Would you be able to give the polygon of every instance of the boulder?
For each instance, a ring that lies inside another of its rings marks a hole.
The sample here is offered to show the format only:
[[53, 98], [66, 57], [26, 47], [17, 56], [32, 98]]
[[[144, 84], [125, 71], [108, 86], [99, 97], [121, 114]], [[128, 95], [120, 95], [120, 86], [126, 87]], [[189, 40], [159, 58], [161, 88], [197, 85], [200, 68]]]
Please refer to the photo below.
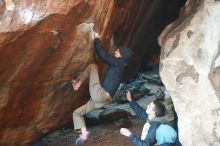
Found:
[[182, 8], [179, 18], [167, 27], [160, 36], [159, 41], [162, 49], [160, 59], [160, 74], [163, 82], [170, 93], [178, 116], [178, 123], [180, 140], [184, 146], [193, 146], [197, 145], [202, 146], [220, 146], [220, 95], [219, 97], [220, 85], [219, 83], [220, 79], [219, 73], [220, 61], [220, 28], [219, 30], [220, 22], [220, 2], [215, 0], [188, 0], [184, 8]]
[[131, 114], [125, 110], [124, 109], [120, 109], [116, 108], [117, 109], [111, 108], [113, 109], [108, 109], [101, 112], [100, 115], [99, 114], [101, 120], [106, 123], [109, 123], [120, 120], [121, 119], [126, 119], [132, 116], [131, 115]]
[[[133, 20], [137, 10], [131, 8], [139, 4], [133, 0], [125, 1], [117, 1], [111, 0], [107, 1], [97, 0], [77, 0], [71, 1], [49, 0], [40, 1], [36, 0], [6, 0], [0, 2], [0, 59], [1, 57], [0, 67], [0, 145], [9, 146], [21, 145], [24, 146], [29, 145], [46, 133], [71, 121], [73, 110], [85, 103], [89, 99], [88, 88], [85, 83], [78, 92], [73, 92], [72, 87], [70, 82], [72, 78], [76, 78], [85, 68], [90, 63], [95, 60], [93, 48], [94, 31], [98, 32], [103, 40], [103, 44], [106, 49], [110, 49], [110, 40], [112, 32], [122, 25], [124, 26], [119, 35], [123, 35], [131, 24], [123, 25], [128, 21]], [[100, 68], [103, 66], [98, 61]], [[128, 13], [133, 15], [127, 15]]]

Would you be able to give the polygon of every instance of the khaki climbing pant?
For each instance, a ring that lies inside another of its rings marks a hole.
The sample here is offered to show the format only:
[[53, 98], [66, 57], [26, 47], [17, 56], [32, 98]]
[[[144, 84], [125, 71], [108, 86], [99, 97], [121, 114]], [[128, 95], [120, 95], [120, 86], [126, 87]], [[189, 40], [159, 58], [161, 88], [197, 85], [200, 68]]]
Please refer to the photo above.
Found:
[[98, 73], [97, 65], [95, 64], [90, 64], [79, 77], [79, 79], [81, 82], [82, 84], [88, 77], [89, 79], [89, 90], [91, 98], [90, 99], [86, 104], [80, 107], [73, 112], [73, 116], [74, 128], [76, 130], [86, 126], [85, 121], [83, 115], [84, 115], [93, 110], [97, 108], [100, 108], [111, 102], [112, 98], [109, 93], [105, 91], [101, 85]]

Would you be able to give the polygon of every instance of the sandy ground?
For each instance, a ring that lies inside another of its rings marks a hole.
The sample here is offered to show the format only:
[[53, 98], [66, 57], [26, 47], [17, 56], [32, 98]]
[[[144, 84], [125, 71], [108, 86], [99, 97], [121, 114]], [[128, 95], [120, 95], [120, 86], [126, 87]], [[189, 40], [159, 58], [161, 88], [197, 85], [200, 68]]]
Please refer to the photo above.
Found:
[[[121, 127], [117, 125], [117, 122], [113, 122], [115, 123], [101, 125], [97, 126], [89, 127], [90, 132], [91, 130], [91, 135], [89, 140], [83, 145], [85, 146], [132, 146], [127, 137], [124, 136], [119, 133], [120, 128]], [[50, 134], [46, 137], [41, 140], [42, 144], [43, 142], [45, 146], [75, 146], [75, 141], [78, 136], [78, 134], [74, 133], [73, 129], [64, 129], [64, 128]], [[141, 134], [141, 131], [144, 123], [139, 120], [136, 118], [132, 118], [128, 120], [132, 123], [132, 125], [129, 129], [133, 132], [139, 135]]]

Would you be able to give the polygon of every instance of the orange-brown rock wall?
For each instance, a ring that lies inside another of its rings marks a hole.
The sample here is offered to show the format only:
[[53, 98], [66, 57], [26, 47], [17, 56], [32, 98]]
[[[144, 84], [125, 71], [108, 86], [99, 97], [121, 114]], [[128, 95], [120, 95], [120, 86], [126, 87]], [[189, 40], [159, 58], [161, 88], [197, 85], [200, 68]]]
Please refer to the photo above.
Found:
[[83, 86], [77, 93], [72, 91], [70, 79], [77, 76], [86, 66], [94, 60], [93, 49], [92, 43], [94, 30], [101, 34], [105, 47], [109, 49], [110, 43], [109, 41], [113, 31], [117, 29], [120, 25], [124, 25], [120, 35], [126, 32], [129, 28], [125, 22], [134, 19], [135, 9], [131, 9], [138, 6], [138, 2], [131, 0], [127, 1], [101, 0], [69, 0], [65, 1], [53, 0], [46, 0], [42, 1], [32, 0], [6, 0], [0, 2], [0, 140], [0, 145], [29, 145], [41, 135], [72, 120], [72, 111], [84, 103], [85, 103], [88, 97], [88, 93], [86, 86]]

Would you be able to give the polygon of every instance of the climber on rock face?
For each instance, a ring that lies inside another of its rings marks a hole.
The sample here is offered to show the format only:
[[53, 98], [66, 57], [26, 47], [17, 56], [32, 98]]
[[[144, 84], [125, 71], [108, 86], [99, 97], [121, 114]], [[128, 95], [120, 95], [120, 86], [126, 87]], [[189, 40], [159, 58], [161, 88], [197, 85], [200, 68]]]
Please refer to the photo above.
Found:
[[81, 84], [88, 78], [89, 78], [89, 90], [91, 98], [90, 99], [86, 104], [80, 107], [73, 112], [73, 116], [74, 128], [76, 130], [81, 130], [82, 133], [76, 141], [76, 145], [82, 145], [89, 138], [90, 132], [87, 130], [85, 122], [83, 115], [97, 108], [100, 108], [111, 102], [112, 99], [122, 80], [123, 72], [127, 65], [127, 60], [131, 57], [133, 53], [131, 49], [123, 46], [118, 47], [114, 52], [114, 55], [107, 54], [104, 50], [101, 44], [101, 41], [98, 33], [95, 33], [94, 38], [94, 47], [96, 52], [99, 57], [108, 67], [103, 80], [101, 83], [98, 72], [98, 68], [96, 64], [91, 64], [87, 66], [87, 67], [81, 75], [76, 79], [72, 80], [73, 89], [76, 91], [80, 88]]

